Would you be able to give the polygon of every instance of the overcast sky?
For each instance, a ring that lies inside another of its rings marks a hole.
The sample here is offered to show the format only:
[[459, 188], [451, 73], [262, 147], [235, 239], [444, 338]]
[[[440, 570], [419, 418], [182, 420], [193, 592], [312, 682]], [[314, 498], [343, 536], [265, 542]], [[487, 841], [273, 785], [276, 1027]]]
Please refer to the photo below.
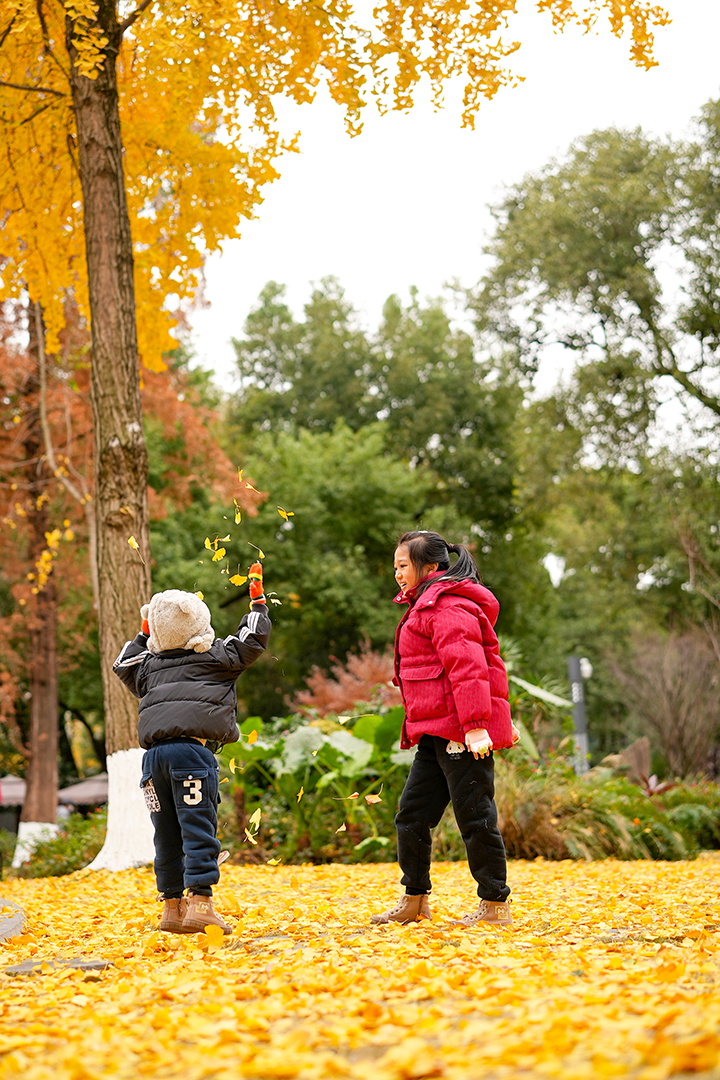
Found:
[[720, 0], [664, 0], [674, 22], [656, 33], [657, 67], [648, 72], [636, 69], [628, 58], [629, 41], [615, 39], [603, 24], [601, 33], [590, 36], [574, 31], [555, 36], [548, 18], [536, 14], [532, 0], [520, 0], [511, 35], [524, 43], [513, 58], [513, 69], [527, 81], [482, 105], [474, 132], [460, 128], [460, 108], [450, 94], [446, 108], [437, 114], [425, 100], [408, 113], [380, 116], [368, 105], [364, 133], [352, 140], [345, 134], [340, 110], [322, 94], [311, 107], [282, 106], [285, 131], [301, 130], [301, 152], [280, 161], [281, 178], [268, 188], [256, 221], [247, 224], [242, 239], [228, 243], [223, 254], [208, 262], [206, 296], [212, 306], [193, 315], [193, 340], [200, 362], [215, 369], [224, 385], [230, 388], [234, 356], [229, 339], [242, 333], [243, 323], [264, 284], [271, 279], [287, 284], [290, 306], [300, 315], [312, 284], [328, 274], [337, 276], [368, 327], [377, 326], [384, 300], [394, 291], [406, 299], [413, 284], [425, 295], [437, 295], [450, 279], [473, 285], [481, 275], [481, 247], [492, 225], [487, 206], [500, 198], [503, 187], [564, 152], [572, 140], [597, 128], [615, 126], [682, 135], [707, 99], [720, 96]]

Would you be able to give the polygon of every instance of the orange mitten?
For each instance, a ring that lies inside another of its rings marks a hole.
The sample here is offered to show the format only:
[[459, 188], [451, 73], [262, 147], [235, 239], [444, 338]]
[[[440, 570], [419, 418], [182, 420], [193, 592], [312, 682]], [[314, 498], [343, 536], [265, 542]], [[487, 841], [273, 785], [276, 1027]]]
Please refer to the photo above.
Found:
[[249, 591], [252, 604], [266, 604], [266, 600], [263, 590], [263, 573], [261, 564], [259, 561], [252, 564], [248, 572], [249, 582]]

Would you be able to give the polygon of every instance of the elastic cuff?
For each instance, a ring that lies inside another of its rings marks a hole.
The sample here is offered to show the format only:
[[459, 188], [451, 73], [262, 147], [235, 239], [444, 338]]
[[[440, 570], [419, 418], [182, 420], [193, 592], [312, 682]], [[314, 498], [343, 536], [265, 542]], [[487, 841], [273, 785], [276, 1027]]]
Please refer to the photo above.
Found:
[[191, 895], [211, 897], [213, 895], [211, 886], [192, 886], [188, 888], [188, 894]]
[[406, 887], [406, 895], [413, 896], [425, 895], [429, 895], [429, 891], [422, 889], [417, 889]]

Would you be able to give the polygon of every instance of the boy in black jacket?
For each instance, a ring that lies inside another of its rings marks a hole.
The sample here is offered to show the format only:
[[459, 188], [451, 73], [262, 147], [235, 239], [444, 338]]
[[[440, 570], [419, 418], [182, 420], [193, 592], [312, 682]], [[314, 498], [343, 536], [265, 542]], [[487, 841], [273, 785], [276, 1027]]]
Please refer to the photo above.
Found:
[[226, 743], [238, 741], [236, 679], [266, 649], [272, 627], [262, 586], [262, 568], [258, 562], [250, 568], [251, 612], [243, 617], [236, 635], [215, 641], [209, 609], [196, 594], [173, 590], [157, 593], [141, 610], [143, 629], [132, 642], [127, 642], [112, 668], [139, 700], [138, 739], [145, 750], [141, 783], [154, 827], [155, 858], [154, 865], [158, 890], [165, 904], [159, 929], [179, 933], [200, 932], [209, 924], [220, 926], [226, 935], [233, 931], [213, 909], [212, 887], [219, 879], [217, 825], [217, 805], [219, 801], [219, 769], [213, 752]]

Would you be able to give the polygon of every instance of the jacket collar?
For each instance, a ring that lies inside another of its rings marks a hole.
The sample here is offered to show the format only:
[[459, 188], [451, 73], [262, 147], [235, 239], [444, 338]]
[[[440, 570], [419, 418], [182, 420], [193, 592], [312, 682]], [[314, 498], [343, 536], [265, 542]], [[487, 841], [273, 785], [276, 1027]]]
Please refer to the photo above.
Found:
[[436, 588], [427, 588], [416, 601], [415, 594], [418, 587], [424, 582], [435, 579], [440, 579], [446, 571], [442, 571], [438, 570], [426, 576], [418, 584], [408, 591], [401, 591], [394, 599], [394, 603], [414, 605], [416, 602], [421, 606], [425, 606], [423, 602], [430, 592], [436, 597], [441, 592], [448, 591], [460, 583], [456, 581], [438, 582]]

